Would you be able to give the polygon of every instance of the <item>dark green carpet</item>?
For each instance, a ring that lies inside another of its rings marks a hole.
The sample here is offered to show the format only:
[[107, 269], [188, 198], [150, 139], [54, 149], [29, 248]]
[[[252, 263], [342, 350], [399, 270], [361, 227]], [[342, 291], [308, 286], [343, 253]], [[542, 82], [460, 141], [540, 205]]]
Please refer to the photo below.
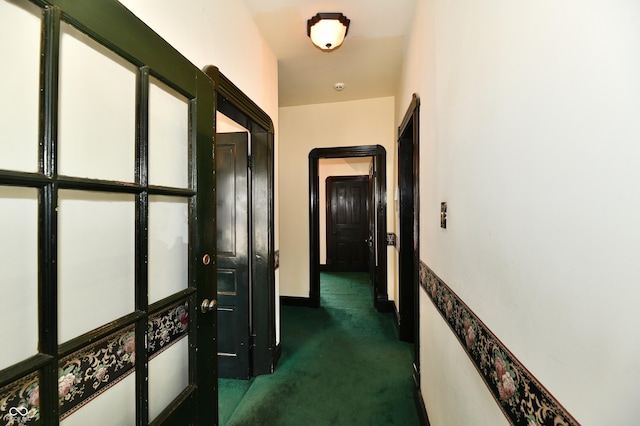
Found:
[[274, 374], [257, 377], [251, 381], [221, 381], [220, 394], [220, 425], [234, 425], [418, 425], [419, 421], [413, 398], [412, 365], [412, 346], [398, 341], [392, 315], [377, 313], [373, 307], [371, 291], [367, 273], [323, 273], [321, 277], [321, 309], [285, 306], [281, 310], [281, 330], [282, 356]]

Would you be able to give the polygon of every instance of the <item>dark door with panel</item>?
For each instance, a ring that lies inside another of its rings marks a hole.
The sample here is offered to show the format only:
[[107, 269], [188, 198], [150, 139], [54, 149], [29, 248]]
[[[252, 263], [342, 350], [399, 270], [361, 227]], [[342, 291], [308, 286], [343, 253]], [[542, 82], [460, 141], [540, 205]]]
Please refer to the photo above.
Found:
[[340, 177], [332, 176], [327, 179], [327, 215], [328, 219], [327, 228], [327, 269], [331, 271], [367, 272], [369, 265], [369, 217], [368, 212], [369, 176], [344, 176]]
[[[376, 214], [370, 212], [368, 221], [369, 231], [367, 245], [368, 243], [369, 261], [369, 271], [371, 284], [372, 288], [376, 289], [377, 263], [377, 239], [378, 237], [376, 233]], [[374, 188], [378, 185], [375, 180], [376, 178], [375, 166], [376, 158], [372, 156], [368, 179], [369, 184], [368, 191], [369, 206], [377, 206], [376, 195]]]
[[3, 73], [0, 83], [0, 223], [0, 316], [0, 335], [13, 343], [0, 351], [0, 420], [11, 425], [110, 424], [175, 424], [182, 425], [215, 424], [217, 417], [215, 313], [215, 271], [213, 145], [215, 99], [212, 81], [116, 0], [87, 3], [63, 0], [0, 0], [0, 24], [2, 37]]
[[248, 152], [248, 133], [243, 132], [217, 134], [215, 147], [217, 200], [217, 245], [218, 267], [218, 352], [219, 376], [225, 378], [246, 379], [250, 376], [249, 358], [249, 223], [248, 170], [247, 166]]
[[[400, 339], [407, 342], [413, 343], [416, 338], [417, 317], [416, 319], [419, 280], [418, 272], [419, 268], [419, 194], [418, 190], [419, 152], [417, 141], [417, 116], [409, 115], [403, 121], [398, 141], [399, 230], [399, 256], [398, 261], [399, 297], [398, 318]], [[416, 98], [411, 105], [416, 106]]]

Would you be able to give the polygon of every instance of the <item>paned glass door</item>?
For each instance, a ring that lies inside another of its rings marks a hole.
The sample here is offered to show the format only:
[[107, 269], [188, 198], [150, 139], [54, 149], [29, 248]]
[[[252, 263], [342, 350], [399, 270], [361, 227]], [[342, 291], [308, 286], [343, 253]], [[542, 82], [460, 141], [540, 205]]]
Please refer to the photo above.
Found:
[[0, 332], [4, 343], [0, 355], [0, 425], [214, 424], [217, 419], [215, 317], [216, 298], [213, 146], [215, 100], [212, 81], [116, 1], [101, 1], [84, 8], [83, 2], [0, 0], [0, 54], [4, 63], [0, 76], [0, 212]]

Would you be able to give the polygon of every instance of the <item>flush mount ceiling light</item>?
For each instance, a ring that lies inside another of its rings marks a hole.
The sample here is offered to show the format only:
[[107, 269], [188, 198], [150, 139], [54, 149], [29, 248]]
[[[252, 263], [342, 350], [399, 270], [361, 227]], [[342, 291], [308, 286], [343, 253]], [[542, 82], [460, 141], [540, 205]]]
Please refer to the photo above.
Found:
[[340, 46], [347, 34], [350, 22], [342, 13], [318, 13], [307, 21], [307, 34], [315, 45], [324, 51], [331, 51]]

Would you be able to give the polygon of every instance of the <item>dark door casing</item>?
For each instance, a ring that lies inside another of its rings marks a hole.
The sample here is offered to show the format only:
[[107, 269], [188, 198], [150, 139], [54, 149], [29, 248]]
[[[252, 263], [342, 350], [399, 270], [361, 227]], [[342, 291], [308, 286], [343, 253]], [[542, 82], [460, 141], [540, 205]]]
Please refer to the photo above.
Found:
[[335, 272], [367, 272], [369, 267], [369, 250], [368, 246], [369, 238], [369, 215], [368, 210], [369, 176], [329, 176], [326, 181], [327, 189], [327, 270]]
[[377, 240], [378, 238], [376, 230], [377, 221], [377, 217], [375, 213], [375, 207], [377, 204], [376, 193], [375, 188], [377, 187], [376, 174], [376, 157], [372, 157], [368, 178], [369, 186], [369, 221], [368, 225], [369, 229], [367, 241], [369, 261], [369, 272], [372, 289], [377, 289]]
[[217, 312], [218, 318], [218, 354], [219, 378], [248, 379], [250, 374], [249, 361], [249, 226], [248, 213], [249, 209], [247, 160], [248, 136], [247, 132], [216, 134], [217, 142], [215, 146], [217, 209], [218, 304]]
[[398, 321], [400, 339], [404, 341], [418, 343], [418, 312], [419, 248], [419, 125], [419, 98], [414, 95], [411, 105], [399, 129], [398, 140], [398, 175], [399, 197], [399, 256], [398, 261], [399, 297]]
[[309, 195], [310, 199], [309, 212], [310, 234], [309, 244], [310, 254], [310, 273], [309, 298], [305, 305], [312, 307], [320, 307], [320, 248], [319, 179], [319, 159], [328, 158], [374, 157], [374, 188], [376, 205], [370, 207], [372, 214], [377, 215], [375, 220], [377, 237], [373, 240], [376, 245], [375, 252], [376, 257], [375, 270], [376, 279], [373, 285], [373, 303], [378, 311], [389, 312], [393, 310], [393, 302], [388, 300], [387, 281], [387, 250], [385, 237], [387, 232], [386, 173], [386, 150], [380, 145], [370, 145], [333, 148], [315, 148], [309, 154]]

